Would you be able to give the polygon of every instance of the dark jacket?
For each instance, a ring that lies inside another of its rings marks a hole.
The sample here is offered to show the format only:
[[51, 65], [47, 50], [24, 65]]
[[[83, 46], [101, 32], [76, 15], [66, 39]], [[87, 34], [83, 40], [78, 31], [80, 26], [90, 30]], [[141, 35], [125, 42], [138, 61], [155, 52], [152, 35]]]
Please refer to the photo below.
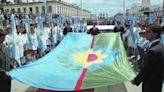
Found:
[[142, 82], [143, 83], [142, 86], [142, 92], [161, 92], [162, 88], [163, 77], [164, 65], [164, 45], [160, 44], [157, 44], [160, 42], [157, 42], [153, 44], [152, 45], [149, 49], [145, 57], [145, 61], [142, 68], [141, 69], [141, 70], [134, 80], [134, 82], [137, 86], [138, 85]]
[[66, 37], [67, 33], [72, 32], [72, 28], [70, 27], [65, 27], [63, 33]]
[[10, 92], [11, 84], [11, 78], [8, 76], [6, 76], [5, 71], [9, 71], [11, 69], [11, 65], [10, 58], [8, 55], [6, 48], [4, 44], [0, 44], [0, 92]]
[[11, 67], [10, 59], [8, 55], [9, 55], [7, 52], [6, 48], [4, 44], [0, 44], [0, 69], [1, 73], [3, 71], [9, 71]]
[[92, 35], [96, 35], [100, 33], [99, 29], [97, 27], [93, 27], [89, 30], [88, 31], [87, 33]]

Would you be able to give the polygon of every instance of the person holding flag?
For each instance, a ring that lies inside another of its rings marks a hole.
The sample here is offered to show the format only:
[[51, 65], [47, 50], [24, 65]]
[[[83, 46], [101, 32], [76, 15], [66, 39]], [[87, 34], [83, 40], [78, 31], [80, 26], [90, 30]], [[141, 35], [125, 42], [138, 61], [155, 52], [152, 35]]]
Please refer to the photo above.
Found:
[[146, 37], [150, 42], [148, 47], [147, 54], [146, 54], [143, 66], [140, 71], [138, 75], [131, 81], [131, 83], [138, 86], [139, 85], [142, 83], [143, 83], [142, 86], [142, 92], [162, 92], [163, 75], [164, 70], [163, 65], [164, 67], [164, 48], [163, 44], [158, 44], [160, 43], [159, 39], [161, 30], [161, 27], [158, 25], [152, 24], [154, 25], [149, 25], [146, 30]]
[[12, 45], [12, 56], [17, 62], [18, 66], [21, 66], [20, 58], [20, 54], [19, 56], [20, 52], [18, 45], [19, 43], [18, 39], [19, 41], [16, 27], [16, 19], [15, 14], [12, 14], [10, 20], [11, 20], [12, 34], [12, 40], [13, 38]]
[[72, 28], [70, 27], [70, 23], [69, 22], [65, 22], [65, 27], [63, 31], [63, 35], [65, 35], [66, 37], [67, 33], [72, 32]]
[[162, 30], [160, 40], [161, 43], [164, 44], [164, 26], [162, 26]]
[[7, 50], [6, 47], [4, 43], [5, 37], [8, 33], [5, 31], [1, 29], [0, 30], [0, 92], [10, 92], [11, 88], [11, 79], [9, 75], [9, 70], [11, 70], [11, 66], [15, 67], [16, 64], [14, 59], [11, 59], [8, 53], [7, 54]]
[[99, 29], [96, 27], [96, 23], [94, 23], [92, 28], [90, 30], [89, 29], [87, 33], [92, 35], [96, 35], [100, 33]]
[[0, 28], [3, 29], [4, 20], [4, 16], [1, 12], [0, 10]]

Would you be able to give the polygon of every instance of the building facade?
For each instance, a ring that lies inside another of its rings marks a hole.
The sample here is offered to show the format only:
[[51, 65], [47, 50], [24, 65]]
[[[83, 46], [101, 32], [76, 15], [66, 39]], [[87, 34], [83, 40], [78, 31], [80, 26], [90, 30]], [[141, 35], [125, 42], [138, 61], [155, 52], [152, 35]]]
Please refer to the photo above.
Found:
[[151, 4], [151, 1], [149, 0], [142, 0], [142, 7], [146, 7], [150, 8]]
[[52, 1], [47, 1], [46, 3], [40, 2], [42, 1], [36, 2], [30, 2], [14, 4], [8, 4], [4, 6], [4, 10], [9, 9], [7, 10], [11, 10], [17, 12], [21, 12], [29, 14], [36, 14], [51, 13], [56, 15], [69, 16], [73, 17], [77, 17], [77, 16], [81, 18], [91, 18], [91, 14], [92, 15], [90, 11], [83, 9], [82, 10], [79, 6], [72, 4], [71, 4], [58, 0], [54, 0]]
[[162, 16], [163, 11], [163, 7], [159, 6], [150, 6], [149, 9], [150, 10], [140, 11], [143, 7], [141, 6], [135, 6], [133, 7], [132, 7], [128, 9], [127, 9], [129, 14], [135, 14], [147, 12], [153, 12], [157, 13], [158, 16]]

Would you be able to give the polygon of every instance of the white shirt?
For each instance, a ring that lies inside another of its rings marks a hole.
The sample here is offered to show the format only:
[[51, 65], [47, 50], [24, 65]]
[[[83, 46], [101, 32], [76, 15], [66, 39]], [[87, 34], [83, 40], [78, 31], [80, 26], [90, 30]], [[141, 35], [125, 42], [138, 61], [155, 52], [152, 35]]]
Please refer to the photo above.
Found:
[[148, 48], [150, 48], [152, 44], [160, 40], [161, 39], [158, 39], [154, 40], [149, 43]]
[[[37, 40], [37, 36], [35, 32], [34, 34], [29, 34], [29, 36], [31, 41], [31, 44], [30, 44], [30, 42], [28, 43], [29, 44], [29, 49], [32, 49], [32, 50], [37, 50], [38, 47], [38, 40]], [[31, 45], [31, 46], [30, 46]]]
[[164, 34], [161, 34], [160, 43], [164, 44]]
[[140, 37], [138, 41], [138, 46], [142, 49], [144, 49], [148, 47], [149, 42], [146, 38], [142, 37]]

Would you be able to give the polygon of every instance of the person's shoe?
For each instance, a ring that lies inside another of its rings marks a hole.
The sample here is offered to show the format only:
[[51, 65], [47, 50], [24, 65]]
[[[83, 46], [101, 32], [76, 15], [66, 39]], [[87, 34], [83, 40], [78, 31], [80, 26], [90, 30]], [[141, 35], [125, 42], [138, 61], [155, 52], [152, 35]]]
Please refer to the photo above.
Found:
[[129, 57], [132, 59], [135, 59], [135, 56], [133, 55]]

